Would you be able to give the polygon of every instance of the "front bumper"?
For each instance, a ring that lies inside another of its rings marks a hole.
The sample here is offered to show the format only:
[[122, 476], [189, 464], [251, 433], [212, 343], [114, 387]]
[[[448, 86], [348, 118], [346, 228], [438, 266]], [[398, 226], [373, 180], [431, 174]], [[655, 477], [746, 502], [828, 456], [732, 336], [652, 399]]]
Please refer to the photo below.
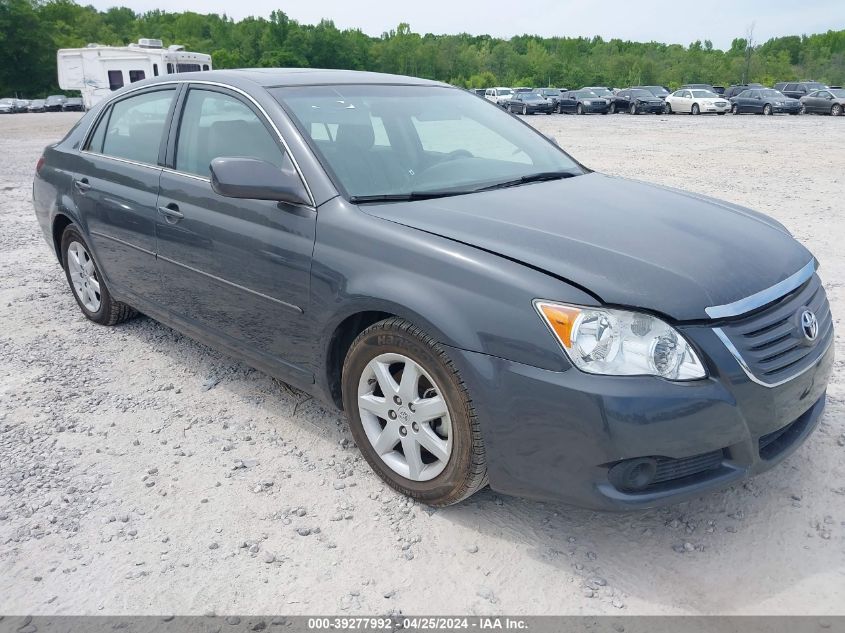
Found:
[[710, 104], [706, 104], [701, 107], [701, 111], [705, 113], [722, 113], [730, 111], [731, 107], [731, 103], [725, 101], [722, 105]]
[[608, 103], [604, 103], [602, 104], [592, 104], [588, 105], [584, 104], [581, 104], [584, 111], [588, 113], [604, 113], [608, 112], [610, 107]]
[[775, 113], [785, 113], [794, 114], [800, 112], [800, 104], [789, 104], [780, 106], [772, 105], [772, 111]]
[[637, 106], [638, 111], [642, 113], [648, 113], [659, 114], [664, 112], [665, 108], [665, 104], [662, 102], [658, 103], [639, 103]]
[[[482, 426], [491, 488], [505, 494], [561, 501], [584, 507], [608, 510], [645, 508], [674, 503], [770, 469], [802, 444], [815, 427], [824, 409], [826, 387], [832, 368], [834, 354], [832, 343], [810, 370], [780, 386], [771, 389], [752, 382], [710, 327], [681, 329], [708, 360], [709, 378], [688, 382], [671, 382], [651, 377], [615, 377], [590, 375], [573, 368], [563, 372], [549, 371], [477, 353], [452, 348], [451, 354], [471, 392]], [[682, 475], [691, 464], [708, 463], [708, 470], [669, 480], [636, 492], [622, 491], [610, 483], [609, 469], [619, 461], [652, 456]]]

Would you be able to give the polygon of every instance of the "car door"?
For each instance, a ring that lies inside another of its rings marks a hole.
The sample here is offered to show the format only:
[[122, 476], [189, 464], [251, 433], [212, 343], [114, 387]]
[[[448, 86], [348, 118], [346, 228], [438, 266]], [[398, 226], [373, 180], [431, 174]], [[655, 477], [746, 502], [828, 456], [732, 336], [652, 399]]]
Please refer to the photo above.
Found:
[[98, 118], [83, 146], [75, 176], [72, 195], [88, 234], [98, 262], [113, 292], [130, 303], [137, 298], [152, 299], [158, 286], [155, 253], [156, 205], [164, 151], [165, 133], [177, 90], [175, 85], [166, 85], [133, 92], [109, 104]]
[[832, 103], [833, 96], [830, 92], [822, 90], [824, 91], [818, 91], [809, 96], [804, 100], [812, 105], [814, 112], [828, 112]]
[[682, 113], [690, 111], [692, 102], [691, 97], [691, 93], [687, 90], [681, 90], [675, 93], [677, 95], [673, 101], [672, 105], [674, 110]]
[[629, 107], [630, 99], [630, 93], [626, 90], [622, 90], [613, 97], [611, 97], [611, 102], [615, 103], [615, 107], [617, 111], [625, 111]]
[[572, 113], [576, 111], [577, 107], [577, 100], [575, 94], [569, 93], [566, 97], [562, 103], [562, 108], [565, 112]]
[[311, 347], [305, 313], [309, 300], [311, 259], [315, 237], [316, 211], [313, 207], [272, 201], [228, 198], [216, 193], [211, 187], [209, 163], [217, 157], [248, 157], [262, 159], [281, 169], [295, 167], [271, 122], [255, 103], [239, 92], [211, 85], [190, 85], [180, 98], [171, 130], [167, 167], [161, 177], [157, 223], [157, 250], [163, 295], [174, 317], [249, 355], [257, 357], [309, 381], [311, 374], [302, 368]]

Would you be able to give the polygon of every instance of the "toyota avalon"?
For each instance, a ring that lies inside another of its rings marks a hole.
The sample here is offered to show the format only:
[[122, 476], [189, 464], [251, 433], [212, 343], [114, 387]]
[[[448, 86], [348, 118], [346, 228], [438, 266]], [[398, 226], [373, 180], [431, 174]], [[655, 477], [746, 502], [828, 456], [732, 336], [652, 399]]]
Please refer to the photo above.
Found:
[[264, 69], [189, 73], [146, 80], [117, 91], [84, 115], [64, 139], [46, 148], [36, 167], [33, 196], [37, 218], [83, 315], [111, 327], [140, 312], [329, 402], [345, 412], [358, 447], [375, 472], [398, 491], [435, 506], [459, 502], [488, 484], [497, 491], [607, 509], [652, 507], [722, 487], [774, 466], [803, 443], [821, 417], [833, 359], [833, 322], [814, 256], [779, 223], [757, 212], [704, 196], [593, 172], [517, 117], [462, 90], [428, 80], [349, 71]]

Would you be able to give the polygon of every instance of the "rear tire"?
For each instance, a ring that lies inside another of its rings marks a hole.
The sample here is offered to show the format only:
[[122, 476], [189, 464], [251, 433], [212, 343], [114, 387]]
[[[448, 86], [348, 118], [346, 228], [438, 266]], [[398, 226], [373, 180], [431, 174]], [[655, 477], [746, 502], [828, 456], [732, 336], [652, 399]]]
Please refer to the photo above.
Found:
[[609, 108], [609, 113], [612, 114], [616, 114], [617, 111], [616, 104], [612, 102]]
[[670, 103], [666, 103], [664, 107], [664, 110], [667, 115], [671, 115], [675, 113], [674, 112]]
[[691, 108], [690, 114], [693, 115], [699, 115], [700, 113], [700, 108], [698, 104], [693, 104]]
[[98, 266], [91, 253], [91, 249], [78, 229], [72, 223], [63, 232], [61, 242], [62, 263], [65, 271], [66, 278], [79, 307], [87, 318], [96, 323], [107, 326], [113, 326], [137, 315], [137, 311], [127, 304], [114, 300], [108, 289]]
[[635, 103], [632, 103], [629, 108], [629, 114], [633, 115], [637, 115], [638, 114], [637, 107]]
[[739, 106], [735, 104], [734, 104], [731, 109], [731, 113], [734, 115], [736, 115], [740, 114]]
[[831, 112], [830, 112], [832, 116], [841, 116], [843, 111], [842, 105], [838, 104], [834, 104], [831, 109]]
[[763, 115], [767, 116], [771, 116], [773, 113], [772, 106], [768, 104], [765, 104], [763, 110]]
[[579, 115], [584, 115], [585, 113], [583, 106], [580, 104], [578, 104], [576, 109], [576, 113]]
[[[393, 317], [370, 326], [354, 340], [346, 357], [342, 371], [343, 403], [352, 434], [361, 452], [374, 471], [395, 490], [429, 505], [444, 506], [460, 502], [488, 484], [485, 451], [475, 410], [466, 386], [443, 346], [421, 330], [404, 319]], [[435, 411], [446, 411], [440, 417], [424, 420], [423, 407]], [[413, 372], [411, 382], [405, 380], [408, 367]], [[433, 439], [434, 443], [431, 452], [424, 446]], [[431, 405], [421, 405], [427, 400]]]

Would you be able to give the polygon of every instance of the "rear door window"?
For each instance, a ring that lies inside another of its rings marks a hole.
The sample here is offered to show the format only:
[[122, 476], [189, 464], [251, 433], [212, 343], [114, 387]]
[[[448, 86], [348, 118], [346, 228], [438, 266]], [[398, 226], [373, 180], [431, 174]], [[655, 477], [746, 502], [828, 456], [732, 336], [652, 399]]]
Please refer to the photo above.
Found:
[[[175, 93], [175, 88], [144, 93], [118, 101], [112, 105], [107, 117], [102, 118], [92, 138], [92, 143], [100, 135], [100, 127], [106, 126], [103, 134], [102, 153], [108, 156], [154, 165], [158, 163], [159, 150], [168, 115]], [[91, 151], [97, 151], [92, 145]]]

